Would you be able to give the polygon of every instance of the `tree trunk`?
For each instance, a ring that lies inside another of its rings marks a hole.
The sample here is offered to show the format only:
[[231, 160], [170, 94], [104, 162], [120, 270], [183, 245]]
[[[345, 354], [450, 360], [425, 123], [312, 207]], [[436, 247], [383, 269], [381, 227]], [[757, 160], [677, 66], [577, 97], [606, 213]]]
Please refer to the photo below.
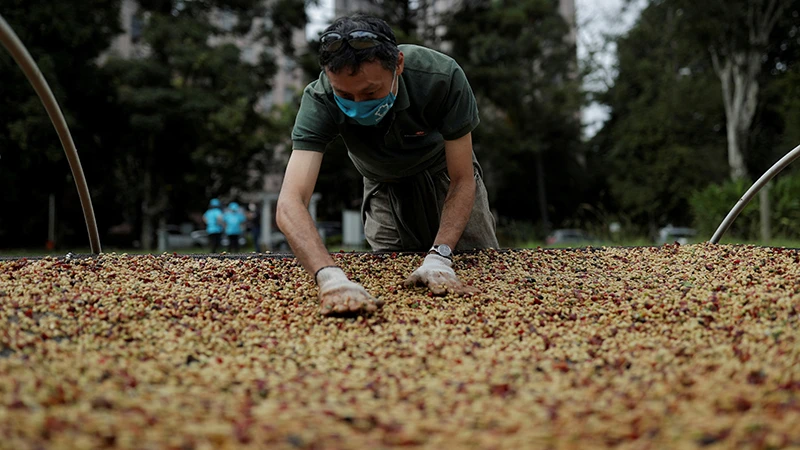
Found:
[[[714, 70], [720, 78], [726, 117], [726, 127], [728, 142], [728, 159], [731, 179], [746, 179], [748, 175], [744, 157], [744, 151], [758, 101], [759, 85], [757, 78], [761, 70], [762, 57], [766, 50], [770, 35], [788, 2], [781, 0], [759, 0], [749, 2], [747, 13], [748, 46], [736, 49], [730, 40], [721, 46], [725, 51], [722, 58], [714, 47], [710, 48]], [[760, 203], [761, 239], [767, 243], [771, 237], [771, 216], [767, 185], [759, 193]]]
[[758, 77], [762, 67], [762, 57], [766, 51], [770, 35], [787, 4], [785, 0], [757, 0], [749, 2], [747, 12], [747, 24], [748, 42], [746, 46], [737, 48], [731, 39], [724, 42], [717, 48], [711, 46], [710, 50], [714, 69], [720, 79], [725, 111], [728, 142], [728, 157], [731, 179], [747, 178], [747, 171], [744, 159], [744, 151], [758, 101], [759, 89]]
[[742, 149], [742, 135], [739, 131], [739, 119], [732, 117], [727, 120], [726, 129], [727, 127], [727, 144], [728, 154], [729, 172], [731, 180], [744, 179], [748, 178], [748, 172], [746, 166]]
[[744, 149], [757, 105], [759, 86], [756, 78], [760, 70], [760, 54], [754, 51], [736, 53], [721, 63], [716, 53], [712, 53], [712, 58], [716, 72], [720, 79], [726, 120], [728, 156], [729, 168], [731, 179], [743, 179], [749, 177], [745, 162]]
[[166, 252], [169, 248], [168, 238], [166, 226], [166, 221], [165, 216], [161, 215], [158, 220], [157, 239], [157, 251], [160, 253]]
[[761, 240], [766, 245], [772, 238], [772, 209], [769, 203], [769, 182], [758, 192], [758, 198], [761, 215]]
[[[154, 137], [150, 136], [148, 143], [148, 153], [144, 156], [142, 167], [143, 169], [141, 186], [142, 192], [142, 201], [141, 205], [142, 221], [141, 241], [143, 250], [154, 250], [154, 241], [156, 220], [165, 210], [168, 204], [168, 198], [164, 191], [156, 186], [153, 180], [153, 160], [152, 156], [155, 150], [155, 144]], [[159, 192], [154, 195], [157, 188]]]
[[[748, 171], [745, 163], [743, 147], [745, 148], [758, 101], [759, 85], [757, 78], [761, 66], [760, 53], [754, 51], [735, 53], [721, 68], [716, 57], [714, 64], [721, 81], [726, 117], [726, 125], [729, 169], [731, 180], [748, 179]], [[762, 241], [767, 242], [771, 239], [771, 231], [770, 208], [767, 185], [759, 192], [760, 204], [760, 232]]]
[[759, 191], [760, 213], [760, 228], [761, 240], [764, 244], [768, 244], [771, 239], [771, 207], [769, 197], [770, 184], [768, 183]]
[[152, 177], [149, 169], [146, 169], [142, 179], [143, 197], [141, 208], [142, 216], [141, 242], [143, 250], [152, 250], [153, 246], [154, 220], [154, 216], [152, 213]]
[[547, 200], [544, 170], [541, 154], [538, 150], [535, 154], [537, 181], [538, 200], [540, 208], [540, 213], [544, 229], [546, 234], [549, 234], [551, 226], [547, 205]]

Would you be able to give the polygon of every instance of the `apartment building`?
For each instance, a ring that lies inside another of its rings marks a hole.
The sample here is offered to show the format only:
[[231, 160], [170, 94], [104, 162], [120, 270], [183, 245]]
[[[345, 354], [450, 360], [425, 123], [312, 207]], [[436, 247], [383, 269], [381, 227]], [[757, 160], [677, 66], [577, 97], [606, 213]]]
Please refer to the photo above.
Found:
[[[291, 56], [283, 53], [280, 48], [270, 47], [257, 37], [258, 31], [271, 25], [267, 17], [255, 19], [250, 34], [234, 37], [221, 36], [212, 38], [210, 44], [232, 42], [240, 48], [242, 59], [247, 62], [255, 62], [260, 55], [265, 52], [275, 58], [277, 71], [272, 82], [273, 89], [262, 97], [257, 106], [262, 112], [268, 112], [275, 106], [298, 101], [297, 92], [304, 87], [303, 73]], [[109, 49], [100, 59], [101, 63], [110, 55], [126, 58], [146, 57], [148, 49], [142, 42], [142, 34], [147, 17], [140, 9], [137, 0], [122, 0], [120, 18], [123, 33], [114, 38]], [[222, 11], [215, 11], [210, 19], [224, 30], [230, 30], [236, 25], [236, 18], [233, 13]], [[300, 29], [293, 32], [292, 45], [301, 52], [307, 46], [304, 30]]]

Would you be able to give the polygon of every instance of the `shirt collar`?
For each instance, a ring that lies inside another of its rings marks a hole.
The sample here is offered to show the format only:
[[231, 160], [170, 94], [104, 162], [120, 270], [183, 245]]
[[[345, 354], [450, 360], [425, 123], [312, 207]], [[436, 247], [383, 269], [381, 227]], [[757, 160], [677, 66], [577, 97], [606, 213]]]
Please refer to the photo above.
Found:
[[395, 103], [393, 109], [398, 110], [396, 111], [407, 109], [410, 105], [410, 101], [407, 90], [405, 85], [404, 78], [401, 73], [398, 77], [398, 91], [396, 97]]

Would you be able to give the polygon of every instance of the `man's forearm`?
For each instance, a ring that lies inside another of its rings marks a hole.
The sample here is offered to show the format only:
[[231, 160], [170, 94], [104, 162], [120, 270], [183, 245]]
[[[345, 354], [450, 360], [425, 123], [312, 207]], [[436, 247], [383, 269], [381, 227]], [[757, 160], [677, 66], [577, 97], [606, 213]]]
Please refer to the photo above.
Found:
[[469, 177], [463, 181], [457, 182], [451, 182], [444, 204], [440, 226], [434, 244], [445, 244], [453, 248], [455, 248], [469, 220], [474, 203], [476, 187], [474, 177]]
[[318, 268], [335, 264], [323, 243], [311, 217], [306, 207], [299, 201], [294, 202], [289, 201], [280, 203], [277, 215], [277, 224], [286, 237], [297, 259], [313, 278]]

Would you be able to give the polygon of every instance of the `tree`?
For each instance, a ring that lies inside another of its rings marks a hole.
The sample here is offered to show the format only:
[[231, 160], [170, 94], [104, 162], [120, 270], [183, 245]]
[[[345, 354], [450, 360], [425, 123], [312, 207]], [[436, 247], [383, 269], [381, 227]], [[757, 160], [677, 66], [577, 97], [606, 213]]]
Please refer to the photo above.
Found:
[[359, 3], [358, 9], [346, 12], [350, 14], [355, 13], [365, 13], [381, 18], [393, 27], [398, 42], [405, 43], [420, 43], [426, 38], [433, 38], [433, 31], [430, 26], [437, 18], [432, 16], [434, 0], [366, 0]]
[[[573, 213], [585, 186], [581, 162], [582, 152], [578, 114], [581, 99], [574, 44], [567, 39], [569, 27], [558, 11], [558, 1], [544, 0], [502, 1], [466, 1], [448, 20], [445, 39], [453, 46], [449, 51], [463, 67], [477, 96], [483, 123], [476, 132], [475, 146], [485, 166], [493, 205], [499, 210], [521, 219], [536, 219], [530, 211], [539, 211], [538, 217], [546, 229], [552, 219], [561, 220]], [[537, 192], [536, 196], [524, 196], [523, 192]]]
[[[0, 0], [0, 11], [32, 55], [54, 93], [65, 115], [78, 150], [95, 206], [98, 223], [105, 223], [107, 209], [103, 207], [112, 195], [107, 183], [111, 154], [102, 146], [112, 135], [109, 119], [113, 114], [107, 99], [112, 93], [106, 76], [96, 63], [97, 59], [109, 45], [113, 36], [119, 32], [119, 0]], [[57, 237], [60, 244], [75, 244], [86, 246], [88, 241], [79, 199], [61, 144], [40, 100], [16, 63], [4, 50], [0, 51], [0, 189], [3, 193], [0, 205], [4, 212], [0, 217], [0, 246], [42, 246], [46, 240], [48, 213], [48, 195], [55, 195], [57, 210]]]
[[797, 128], [799, 99], [798, 83], [800, 70], [800, 2], [795, 1], [782, 15], [775, 28], [763, 59], [763, 64], [759, 78], [759, 100], [749, 133], [746, 160], [749, 173], [756, 175], [763, 173], [789, 150], [800, 143], [800, 133]]
[[[274, 17], [267, 22], [257, 19], [267, 13], [261, 0], [222, 0], [190, 2], [162, 0], [150, 0], [141, 2], [141, 15], [147, 18], [143, 38], [147, 54], [145, 58], [109, 60], [107, 68], [114, 75], [119, 100], [127, 118], [128, 130], [119, 143], [126, 151], [120, 155], [116, 166], [120, 190], [126, 197], [127, 212], [141, 223], [141, 241], [144, 248], [151, 248], [155, 222], [159, 217], [184, 214], [186, 204], [204, 205], [210, 197], [226, 193], [233, 189], [260, 188], [260, 175], [269, 161], [272, 147], [289, 134], [288, 130], [276, 126], [282, 122], [257, 113], [256, 106], [261, 97], [271, 89], [270, 81], [275, 72], [275, 62], [269, 50], [285, 40], [285, 32], [306, 16]], [[270, 14], [286, 14], [290, 1], [303, 12], [302, 1], [283, 0], [274, 4]], [[263, 52], [245, 59], [234, 41], [245, 40], [250, 49], [263, 48]], [[287, 51], [293, 50], [289, 44], [280, 46]]]
[[678, 0], [675, 5], [684, 12], [683, 28], [701, 44], [707, 46], [715, 73], [719, 78], [726, 119], [728, 160], [731, 179], [743, 179], [749, 177], [745, 158], [746, 148], [751, 126], [758, 106], [762, 67], [773, 38], [773, 32], [785, 11], [789, 10], [794, 0], [712, 0], [704, 2], [690, 2], [686, 0]]
[[595, 163], [590, 165], [606, 171], [610, 194], [607, 208], [650, 233], [670, 222], [681, 224], [691, 222], [688, 201], [693, 192], [710, 182], [721, 180], [727, 170], [722, 149], [724, 145], [724, 114], [719, 96], [708, 94], [719, 90], [710, 61], [695, 41], [683, 39], [680, 28], [681, 10], [669, 2], [653, 2], [641, 12], [640, 18], [628, 33], [617, 40], [617, 75], [612, 87], [599, 98], [611, 108], [611, 117], [592, 143], [599, 151], [591, 157]]
[[[788, 125], [785, 105], [790, 101], [775, 93], [780, 83], [790, 87], [789, 76], [796, 61], [798, 42], [790, 37], [798, 22], [785, 12], [797, 9], [789, 7], [776, 23], [759, 59], [761, 67], [750, 71], [758, 75], [746, 83], [733, 55], [727, 69], [735, 80], [725, 91], [720, 75], [725, 64], [721, 54], [732, 55], [738, 51], [731, 45], [744, 39], [743, 49], [749, 48], [750, 33], [736, 34], [731, 28], [746, 29], [747, 9], [744, 2], [717, 3], [665, 0], [651, 2], [629, 33], [618, 40], [618, 75], [613, 86], [603, 98], [612, 109], [611, 118], [594, 142], [608, 167], [613, 168], [609, 184], [615, 204], [639, 223], [653, 227], [658, 224], [689, 221], [687, 200], [693, 192], [729, 177], [765, 170], [775, 159], [775, 149]], [[743, 152], [748, 142], [762, 144], [738, 156], [731, 157], [731, 144]], [[742, 119], [749, 121], [745, 133], [741, 129]], [[726, 98], [718, 92], [734, 93]], [[757, 7], [758, 2], [749, 2], [750, 7]], [[738, 130], [732, 140], [730, 130]], [[730, 116], [735, 110], [738, 119]]]

